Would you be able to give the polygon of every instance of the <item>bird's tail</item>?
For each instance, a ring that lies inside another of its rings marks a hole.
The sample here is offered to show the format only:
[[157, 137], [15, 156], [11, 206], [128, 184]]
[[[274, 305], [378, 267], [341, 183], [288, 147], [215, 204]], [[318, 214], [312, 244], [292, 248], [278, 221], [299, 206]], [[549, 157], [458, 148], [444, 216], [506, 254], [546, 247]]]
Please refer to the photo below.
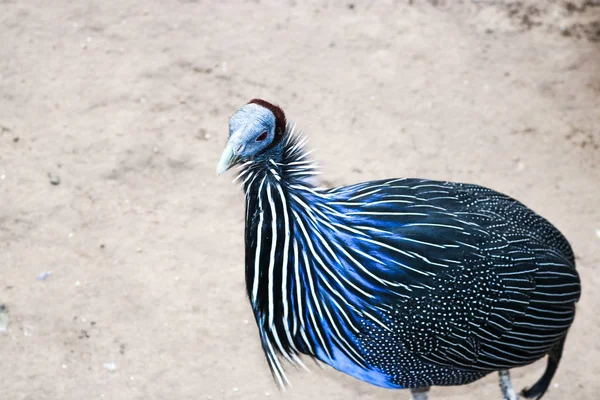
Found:
[[534, 398], [537, 400], [541, 399], [547, 390], [554, 375], [558, 367], [561, 358], [566, 337], [566, 335], [553, 347], [552, 347], [548, 354], [548, 361], [546, 369], [543, 375], [532, 387], [521, 390], [521, 395], [527, 399]]

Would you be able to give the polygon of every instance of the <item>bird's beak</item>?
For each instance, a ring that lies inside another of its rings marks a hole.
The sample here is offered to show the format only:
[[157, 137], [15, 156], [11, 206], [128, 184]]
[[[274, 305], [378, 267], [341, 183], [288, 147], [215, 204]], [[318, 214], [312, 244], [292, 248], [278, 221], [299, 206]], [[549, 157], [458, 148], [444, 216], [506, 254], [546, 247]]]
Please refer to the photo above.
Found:
[[237, 162], [238, 158], [235, 153], [233, 145], [230, 140], [226, 146], [217, 165], [216, 171], [217, 175], [219, 175], [225, 172], [230, 168]]

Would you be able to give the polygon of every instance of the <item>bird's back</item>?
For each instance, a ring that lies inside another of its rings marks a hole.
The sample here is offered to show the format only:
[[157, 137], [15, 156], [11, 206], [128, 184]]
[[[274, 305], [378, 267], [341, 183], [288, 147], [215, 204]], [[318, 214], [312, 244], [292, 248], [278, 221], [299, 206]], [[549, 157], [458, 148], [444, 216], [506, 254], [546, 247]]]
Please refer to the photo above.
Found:
[[[344, 332], [339, 326], [337, 332], [345, 340], [331, 345], [350, 357], [340, 363], [330, 359], [332, 366], [365, 380], [370, 380], [361, 369], [374, 370], [372, 383], [389, 387], [416, 387], [468, 383], [492, 371], [528, 364], [542, 357], [563, 339], [574, 318], [574, 305], [580, 296], [579, 278], [575, 269], [573, 253], [567, 241], [554, 226], [514, 199], [489, 189], [474, 185], [410, 179], [371, 182], [327, 190], [298, 192], [289, 207], [298, 209], [297, 218], [302, 224], [303, 214], [310, 213], [303, 223], [314, 232], [299, 241], [300, 249], [320, 254], [321, 265], [309, 263], [308, 268], [318, 271], [324, 267], [331, 270], [331, 280], [324, 272], [315, 289], [339, 320], [347, 319], [359, 325], [359, 332]], [[357, 370], [348, 367], [356, 357], [364, 365]], [[346, 305], [335, 299], [338, 293], [348, 300]], [[311, 204], [313, 211], [302, 210], [304, 204]], [[296, 220], [296, 231], [302, 229]]]

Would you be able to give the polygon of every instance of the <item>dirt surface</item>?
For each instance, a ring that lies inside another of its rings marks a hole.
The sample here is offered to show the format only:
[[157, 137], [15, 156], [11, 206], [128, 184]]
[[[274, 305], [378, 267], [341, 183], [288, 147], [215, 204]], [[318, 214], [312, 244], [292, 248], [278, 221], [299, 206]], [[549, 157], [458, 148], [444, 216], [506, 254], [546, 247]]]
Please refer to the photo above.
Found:
[[[420, 177], [478, 183], [515, 196], [557, 225], [573, 243], [583, 283], [583, 295], [561, 364], [546, 399], [597, 399], [600, 394], [599, 294], [600, 236], [600, 5], [598, 1], [424, 1], [366, 2], [253, 1], [224, 3], [191, 1], [0, 1], [0, 305], [0, 397], [4, 399], [370, 399], [409, 399], [409, 392], [378, 389], [330, 370], [312, 366], [312, 373], [290, 371], [293, 388], [280, 395], [268, 371], [245, 294], [243, 259], [244, 197], [228, 176], [216, 178], [215, 166], [226, 139], [228, 117], [253, 96], [279, 103], [310, 137], [315, 158], [324, 166], [324, 184], [339, 185], [385, 177]], [[494, 375], [468, 386], [433, 389], [432, 399], [501, 399]], [[518, 389], [531, 384], [543, 373], [544, 361], [512, 372]]]

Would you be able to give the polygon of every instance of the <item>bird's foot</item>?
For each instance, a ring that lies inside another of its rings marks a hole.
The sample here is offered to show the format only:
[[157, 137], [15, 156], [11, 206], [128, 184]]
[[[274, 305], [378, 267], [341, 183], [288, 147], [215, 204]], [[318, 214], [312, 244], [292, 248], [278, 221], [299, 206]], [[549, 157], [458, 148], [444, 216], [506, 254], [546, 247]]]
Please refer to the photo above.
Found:
[[428, 400], [429, 387], [425, 387], [423, 388], [411, 389], [412, 399], [413, 400]]
[[499, 374], [499, 384], [502, 392], [503, 400], [519, 400], [519, 396], [516, 393], [513, 387], [511, 380], [510, 375], [508, 370], [502, 370], [498, 372]]

